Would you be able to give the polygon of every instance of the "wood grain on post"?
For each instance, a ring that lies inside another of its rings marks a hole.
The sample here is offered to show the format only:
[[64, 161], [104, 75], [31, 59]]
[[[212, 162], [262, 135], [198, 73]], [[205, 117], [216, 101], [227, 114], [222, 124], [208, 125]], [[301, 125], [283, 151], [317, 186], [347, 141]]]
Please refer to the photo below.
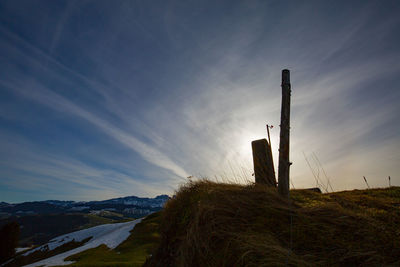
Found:
[[290, 71], [285, 68], [282, 72], [282, 98], [281, 113], [280, 136], [279, 155], [278, 178], [278, 191], [283, 197], [288, 197], [289, 191], [289, 169], [291, 164], [289, 160], [289, 141], [290, 119], [290, 100], [291, 92], [290, 75]]
[[264, 184], [270, 186], [276, 187], [276, 182], [272, 156], [271, 148], [266, 139], [259, 139], [261, 140], [256, 140], [252, 142], [253, 161], [254, 167], [255, 182], [259, 184]]

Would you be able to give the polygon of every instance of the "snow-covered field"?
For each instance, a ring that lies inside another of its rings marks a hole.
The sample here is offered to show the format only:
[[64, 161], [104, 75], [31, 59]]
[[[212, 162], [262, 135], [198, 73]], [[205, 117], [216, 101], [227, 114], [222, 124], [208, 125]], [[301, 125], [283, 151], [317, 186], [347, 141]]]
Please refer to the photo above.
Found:
[[137, 220], [125, 223], [107, 224], [102, 225], [66, 234], [53, 239], [50, 242], [35, 249], [22, 254], [25, 256], [37, 250], [52, 250], [66, 243], [73, 241], [73, 240], [79, 242], [89, 237], [93, 237], [89, 241], [80, 247], [71, 250], [54, 256], [25, 266], [27, 267], [44, 266], [67, 265], [74, 262], [68, 261], [64, 261], [64, 259], [70, 256], [86, 250], [92, 248], [98, 247], [99, 245], [104, 244], [113, 249], [129, 237], [131, 231], [137, 223], [141, 222], [142, 218]]

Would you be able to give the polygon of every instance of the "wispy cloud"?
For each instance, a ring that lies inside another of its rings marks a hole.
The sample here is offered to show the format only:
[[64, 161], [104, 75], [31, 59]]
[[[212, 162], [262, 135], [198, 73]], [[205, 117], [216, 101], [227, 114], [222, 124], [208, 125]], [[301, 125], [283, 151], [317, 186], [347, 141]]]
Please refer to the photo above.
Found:
[[13, 87], [12, 89], [25, 97], [32, 99], [52, 108], [60, 112], [66, 112], [84, 119], [94, 125], [119, 142], [132, 149], [148, 161], [158, 166], [169, 170], [179, 177], [187, 177], [187, 173], [180, 167], [159, 151], [140, 141], [138, 139], [124, 131], [116, 127], [71, 102], [65, 98], [53, 92], [42, 87], [33, 80], [29, 82], [29, 88], [25, 89], [21, 89], [23, 85]]

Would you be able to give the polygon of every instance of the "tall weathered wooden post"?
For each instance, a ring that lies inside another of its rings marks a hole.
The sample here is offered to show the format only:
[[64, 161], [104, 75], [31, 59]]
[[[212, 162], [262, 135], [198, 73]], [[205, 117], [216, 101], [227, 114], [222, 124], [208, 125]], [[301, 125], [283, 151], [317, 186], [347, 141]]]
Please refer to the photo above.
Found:
[[290, 71], [285, 68], [282, 72], [282, 99], [281, 112], [280, 135], [279, 155], [278, 178], [278, 191], [282, 196], [287, 197], [289, 193], [289, 169], [291, 164], [289, 160], [289, 141], [290, 119], [290, 100], [291, 92], [290, 75]]

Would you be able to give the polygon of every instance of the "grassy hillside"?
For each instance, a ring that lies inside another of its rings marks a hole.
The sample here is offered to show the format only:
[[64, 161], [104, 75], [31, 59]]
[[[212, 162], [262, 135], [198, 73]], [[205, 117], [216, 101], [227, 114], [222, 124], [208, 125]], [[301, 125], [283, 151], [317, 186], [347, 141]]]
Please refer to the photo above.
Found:
[[188, 184], [182, 187], [173, 199], [167, 202], [161, 218], [161, 241], [158, 250], [147, 262], [146, 266], [281, 266], [285, 265], [298, 266], [328, 266], [387, 265], [400, 266], [400, 187], [395, 187], [384, 189], [360, 190], [323, 194], [302, 190], [291, 191], [291, 201], [282, 198], [272, 189], [256, 185], [245, 186], [201, 181]]
[[[154, 253], [155, 250], [160, 241], [159, 230], [159, 224], [161, 220], [161, 214], [159, 212], [150, 215], [134, 227], [129, 237], [117, 247], [114, 250], [110, 249], [104, 245], [78, 253], [67, 258], [64, 260], [71, 261], [75, 261], [75, 263], [68, 266], [142, 266], [150, 254]], [[18, 256], [5, 267], [21, 266], [39, 261], [80, 246], [90, 240], [89, 238], [79, 242], [70, 242], [50, 251], [37, 251], [25, 257]], [[100, 221], [95, 220], [96, 223]], [[99, 219], [95, 217], [94, 219]]]
[[[26, 216], [15, 219], [21, 224], [21, 233], [20, 246], [27, 246], [33, 244], [42, 244], [57, 236], [103, 224], [121, 222], [127, 221], [132, 219], [122, 217], [118, 217], [119, 220], [115, 220], [91, 214], [61, 214], [39, 215]], [[21, 266], [41, 260], [83, 245], [87, 240], [80, 242], [71, 242], [63, 245], [54, 250], [48, 251], [37, 251], [26, 256], [22, 255], [28, 251], [23, 251], [15, 256], [13, 261], [9, 262], [6, 267]]]
[[104, 266], [111, 267], [128, 266], [133, 267], [138, 266], [142, 266], [150, 254], [154, 253], [155, 250], [160, 241], [159, 230], [159, 225], [161, 217], [160, 211], [149, 216], [140, 223], [135, 226], [127, 240], [126, 240], [113, 250], [110, 249], [104, 245], [91, 249], [82, 252], [71, 256], [65, 259], [67, 261], [75, 261], [76, 263], [67, 266], [77, 266], [81, 267], [86, 266]]
[[21, 226], [21, 230], [19, 242], [19, 247], [25, 247], [47, 243], [51, 239], [60, 235], [87, 228], [102, 224], [127, 221], [133, 219], [123, 217], [119, 214], [108, 212], [109, 213], [103, 216], [99, 215], [80, 213], [48, 214], [32, 215], [17, 217], [10, 217], [6, 219], [0, 220], [0, 225], [10, 222], [15, 221]]

